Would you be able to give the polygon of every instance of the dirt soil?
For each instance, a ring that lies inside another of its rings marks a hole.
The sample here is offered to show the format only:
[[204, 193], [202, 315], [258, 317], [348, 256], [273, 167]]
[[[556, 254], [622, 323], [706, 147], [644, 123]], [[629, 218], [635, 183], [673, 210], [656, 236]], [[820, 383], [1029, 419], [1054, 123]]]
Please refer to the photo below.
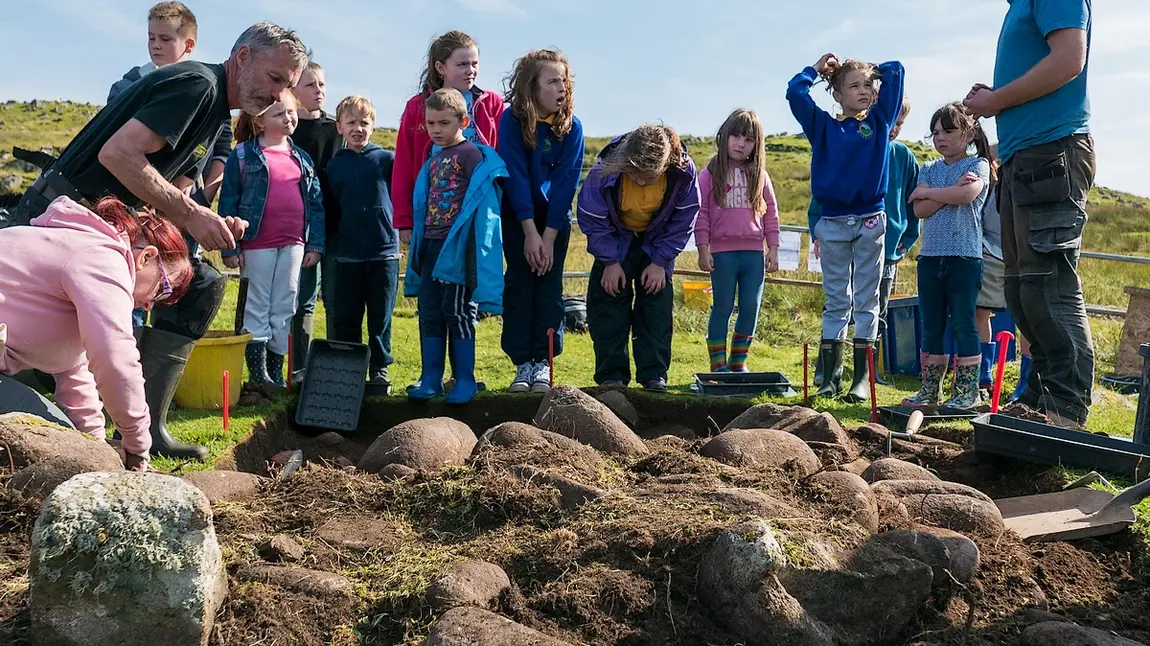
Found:
[[[829, 520], [834, 511], [810, 498], [802, 480], [783, 473], [749, 473], [718, 464], [698, 454], [703, 441], [650, 441], [651, 454], [625, 462], [604, 457], [596, 463], [547, 452], [533, 454], [534, 464], [610, 492], [607, 496], [574, 510], [564, 509], [555, 488], [525, 484], [510, 472], [510, 460], [482, 460], [472, 468], [451, 468], [434, 477], [396, 484], [336, 467], [336, 458], [358, 459], [378, 432], [335, 443], [295, 432], [283, 414], [235, 450], [235, 466], [263, 474], [266, 458], [285, 448], [303, 448], [310, 464], [289, 479], [272, 481], [255, 501], [216, 505], [216, 527], [232, 579], [229, 596], [217, 619], [211, 643], [220, 646], [251, 644], [421, 644], [435, 618], [423, 592], [455, 561], [477, 557], [503, 567], [513, 584], [493, 609], [516, 621], [575, 644], [637, 646], [743, 643], [715, 622], [696, 593], [696, 570], [702, 554], [718, 532], [747, 516], [725, 511], [705, 495], [718, 487], [753, 488], [802, 513], [800, 517], [770, 519], [782, 533], [813, 533], [847, 547], [866, 539], [861, 530]], [[952, 597], [941, 609], [927, 609], [894, 644], [985, 645], [1015, 644], [1037, 608], [1150, 644], [1150, 589], [1144, 537], [1126, 532], [1100, 540], [1027, 545], [1010, 536], [976, 540], [982, 552], [982, 568], [974, 584]], [[998, 497], [1055, 490], [1063, 484], [1056, 471], [1014, 461], [980, 458], [955, 443], [924, 438], [929, 444], [895, 442], [895, 455]], [[28, 535], [39, 511], [0, 486], [0, 643], [28, 646], [27, 585]], [[280, 532], [296, 538], [307, 550], [301, 567], [338, 573], [353, 581], [357, 597], [305, 595], [270, 585], [238, 581], [240, 567], [261, 563], [257, 545]], [[666, 411], [640, 425], [653, 430], [672, 421], [706, 437], [740, 411], [725, 401], [719, 410]], [[514, 419], [530, 422], [539, 399], [513, 396], [511, 404], [489, 397], [497, 409], [470, 411], [472, 429]], [[865, 432], [852, 433], [868, 459], [886, 456], [886, 443]], [[398, 418], [398, 408], [368, 414], [380, 424]], [[644, 416], [659, 405], [636, 404]], [[947, 439], [962, 440], [961, 434], [948, 432]], [[0, 469], [0, 484], [11, 474]]]

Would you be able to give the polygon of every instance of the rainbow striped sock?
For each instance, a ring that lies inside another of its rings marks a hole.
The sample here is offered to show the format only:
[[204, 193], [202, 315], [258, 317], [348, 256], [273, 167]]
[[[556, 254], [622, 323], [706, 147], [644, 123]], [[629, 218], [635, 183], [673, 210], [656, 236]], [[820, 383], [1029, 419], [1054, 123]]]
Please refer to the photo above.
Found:
[[746, 364], [749, 348], [753, 340], [753, 336], [734, 333], [732, 340], [729, 367], [732, 372], [747, 372]]
[[726, 338], [720, 339], [707, 339], [707, 343], [710, 359], [711, 372], [718, 372], [724, 370], [727, 364], [727, 355]]

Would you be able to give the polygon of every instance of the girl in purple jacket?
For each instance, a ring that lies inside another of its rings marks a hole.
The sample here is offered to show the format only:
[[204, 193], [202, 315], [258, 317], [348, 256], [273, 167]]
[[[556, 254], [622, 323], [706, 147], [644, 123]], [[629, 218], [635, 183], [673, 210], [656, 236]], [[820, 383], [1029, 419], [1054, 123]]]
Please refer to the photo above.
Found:
[[596, 358], [595, 383], [602, 385], [626, 385], [630, 380], [627, 340], [633, 338], [637, 381], [647, 390], [664, 391], [671, 358], [673, 289], [670, 282], [675, 260], [690, 238], [700, 201], [696, 170], [676, 132], [667, 126], [646, 125], [612, 141], [601, 153], [578, 194], [578, 224], [587, 238], [588, 252], [595, 257], [588, 288], [587, 315]]

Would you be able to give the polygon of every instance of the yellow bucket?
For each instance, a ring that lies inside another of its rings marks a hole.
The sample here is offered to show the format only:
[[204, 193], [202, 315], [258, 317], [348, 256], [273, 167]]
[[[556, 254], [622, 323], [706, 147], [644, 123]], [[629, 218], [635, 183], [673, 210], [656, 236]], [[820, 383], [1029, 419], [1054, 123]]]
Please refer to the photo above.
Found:
[[711, 284], [709, 281], [682, 281], [684, 305], [700, 309], [707, 309], [711, 307], [713, 302], [713, 298]]
[[182, 408], [206, 410], [218, 410], [223, 408], [223, 388], [222, 375], [225, 370], [229, 371], [228, 401], [230, 406], [237, 406], [241, 392], [246, 345], [253, 337], [248, 333], [236, 335], [229, 331], [212, 330], [196, 343], [190, 355], [183, 375], [174, 396], [175, 403]]

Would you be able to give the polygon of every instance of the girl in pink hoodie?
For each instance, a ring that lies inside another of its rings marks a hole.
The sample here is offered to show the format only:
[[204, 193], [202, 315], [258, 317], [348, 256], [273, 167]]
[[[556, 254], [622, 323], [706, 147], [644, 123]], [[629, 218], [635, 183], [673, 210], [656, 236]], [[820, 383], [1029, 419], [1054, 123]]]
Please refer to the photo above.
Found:
[[106, 197], [92, 211], [66, 197], [59, 197], [30, 225], [0, 229], [0, 273], [0, 322], [7, 327], [7, 342], [0, 347], [0, 374], [11, 375], [34, 368], [56, 377], [56, 400], [76, 428], [102, 441], [106, 438], [104, 406], [121, 434], [128, 469], [145, 470], [151, 445], [150, 416], [144, 393], [144, 380], [132, 325], [132, 309], [174, 304], [188, 289], [192, 276], [186, 243], [177, 229], [163, 218], [143, 213], [134, 217], [120, 201]]
[[[756, 329], [766, 272], [777, 271], [779, 226], [777, 207], [772, 185], [764, 166], [764, 133], [759, 118], [754, 112], [740, 109], [733, 112], [721, 126], [715, 140], [718, 150], [699, 177], [701, 204], [694, 231], [698, 249], [700, 270], [712, 273], [713, 305], [708, 327], [707, 341], [712, 371], [747, 372], [746, 359]], [[739, 314], [735, 324], [729, 364], [727, 360], [727, 332], [738, 291]]]

